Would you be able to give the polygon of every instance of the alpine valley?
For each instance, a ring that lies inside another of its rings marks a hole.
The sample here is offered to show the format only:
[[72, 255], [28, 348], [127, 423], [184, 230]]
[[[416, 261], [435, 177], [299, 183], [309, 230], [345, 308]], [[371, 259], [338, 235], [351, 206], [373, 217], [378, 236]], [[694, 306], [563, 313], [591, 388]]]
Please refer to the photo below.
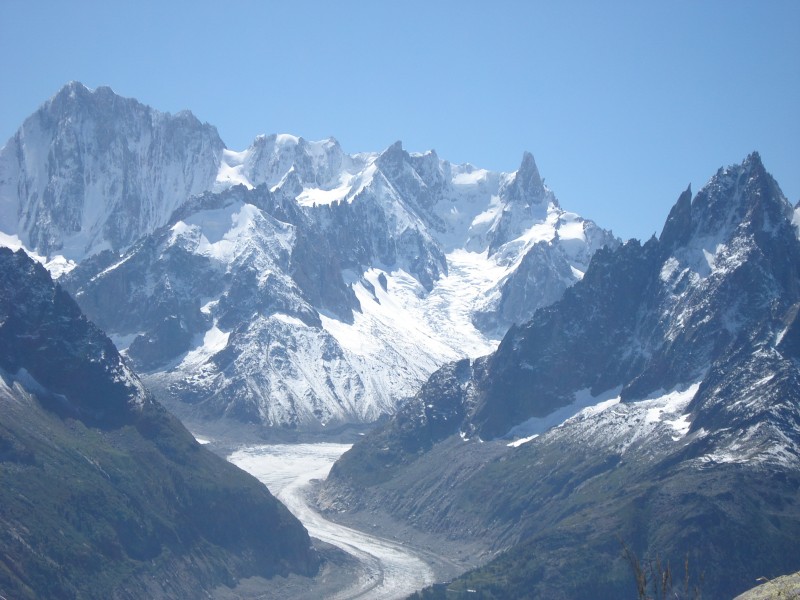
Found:
[[[0, 246], [0, 276], [0, 471], [2, 478], [0, 587], [20, 596], [109, 597], [123, 580], [133, 596], [212, 597], [244, 578], [290, 575], [304, 579], [355, 560], [316, 553], [306, 531], [265, 488], [200, 447], [161, 402], [195, 431], [219, 433], [227, 445], [213, 448], [238, 464], [280, 465], [280, 453], [246, 446], [255, 439], [303, 440], [293, 458], [303, 465], [317, 440], [358, 440], [307, 495], [288, 485], [295, 510], [310, 501], [331, 521], [388, 538], [392, 550], [427, 548], [403, 563], [425, 574], [420, 587], [454, 566], [481, 565], [456, 579], [417, 591], [414, 598], [636, 598], [638, 584], [659, 598], [654, 581], [682, 597], [730, 598], [756, 582], [800, 569], [800, 206], [791, 206], [756, 154], [717, 172], [697, 194], [681, 193], [658, 238], [626, 241], [560, 206], [527, 152], [515, 172], [501, 173], [443, 160], [433, 151], [410, 154], [399, 141], [381, 152], [347, 154], [334, 139], [313, 142], [287, 134], [256, 137], [249, 149], [234, 151], [189, 112], [167, 115], [101, 87], [93, 91], [73, 81], [28, 118], [0, 152]], [[303, 476], [305, 488], [345, 449], [339, 444]], [[419, 557], [449, 558], [449, 569], [419, 569]], [[354, 593], [363, 598], [378, 589], [368, 582]]]

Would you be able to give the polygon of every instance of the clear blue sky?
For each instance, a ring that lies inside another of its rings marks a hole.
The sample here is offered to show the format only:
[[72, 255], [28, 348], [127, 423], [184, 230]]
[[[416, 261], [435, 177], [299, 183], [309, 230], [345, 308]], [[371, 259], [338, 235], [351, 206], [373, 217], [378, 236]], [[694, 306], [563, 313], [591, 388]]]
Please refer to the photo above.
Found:
[[335, 136], [347, 152], [382, 150], [399, 138], [411, 152], [435, 148], [441, 158], [498, 170], [516, 170], [524, 150], [533, 152], [541, 172], [565, 208], [591, 218], [621, 236], [645, 238], [660, 229], [671, 205], [689, 182], [696, 192], [720, 166], [736, 163], [756, 149], [793, 204], [800, 199], [800, 4], [797, 0], [608, 1], [346, 1], [135, 2], [0, 0], [0, 54], [3, 58], [0, 91], [0, 143], [5, 143], [27, 116], [70, 79], [94, 88], [103, 84], [163, 111], [192, 110], [201, 120], [215, 125], [229, 148], [242, 149], [259, 133], [287, 132], [313, 139]]

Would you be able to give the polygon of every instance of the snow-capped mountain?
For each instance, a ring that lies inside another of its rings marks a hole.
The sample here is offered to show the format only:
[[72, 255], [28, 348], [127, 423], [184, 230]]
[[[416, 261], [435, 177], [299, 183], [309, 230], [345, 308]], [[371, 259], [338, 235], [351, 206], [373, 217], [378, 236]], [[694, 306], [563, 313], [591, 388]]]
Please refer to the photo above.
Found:
[[[469, 167], [454, 168], [432, 154], [417, 156], [404, 152], [398, 143], [380, 154], [344, 162], [364, 161], [363, 171], [327, 200], [292, 164], [276, 186], [239, 186], [199, 197], [176, 212], [171, 222], [108, 264], [105, 254], [87, 262], [64, 280], [85, 310], [114, 335], [140, 367], [151, 372], [150, 383], [182, 399], [203, 404], [206, 411], [274, 425], [302, 425], [368, 421], [393, 411], [398, 399], [412, 395], [421, 381], [447, 360], [484, 354], [494, 348], [491, 334], [557, 296], [583, 273], [593, 248], [616, 240], [592, 224], [560, 209], [549, 190], [527, 201], [503, 202], [507, 193], [517, 193], [516, 174], [496, 175], [489, 190], [481, 179], [469, 184], [461, 176]], [[515, 231], [502, 225], [507, 210], [526, 211], [537, 201], [542, 217], [533, 216]], [[518, 292], [520, 286], [535, 287], [533, 275], [554, 270], [550, 265], [564, 266], [560, 277], [540, 281], [546, 289], [538, 298]], [[424, 160], [437, 167], [426, 172], [427, 184], [414, 165]], [[338, 145], [326, 141], [324, 146], [338, 153]]]
[[[541, 416], [574, 392], [587, 387], [596, 393], [621, 385], [623, 401], [638, 400], [658, 391], [689, 385], [708, 377], [719, 363], [742, 352], [754, 353], [759, 344], [773, 349], [794, 317], [798, 299], [797, 276], [800, 260], [791, 224], [792, 209], [774, 181], [766, 172], [757, 153], [736, 166], [720, 170], [692, 201], [690, 191], [683, 193], [668, 218], [661, 235], [641, 246], [632, 242], [616, 251], [605, 251], [597, 255], [596, 267], [581, 287], [567, 293], [559, 308], [554, 307], [530, 324], [511, 331], [492, 360], [497, 379], [489, 387], [486, 403], [477, 408], [475, 422], [486, 435], [502, 435], [510, 414], [496, 408], [513, 394], [519, 407], [527, 404], [531, 416]], [[560, 372], [550, 369], [550, 390], [544, 396], [535, 392], [545, 365], [559, 365]], [[508, 359], [514, 352], [521, 360]], [[555, 335], [562, 325], [567, 329]]]
[[175, 209], [190, 196], [210, 189], [217, 177], [224, 147], [214, 127], [202, 124], [188, 111], [172, 115], [159, 112], [128, 98], [122, 98], [105, 86], [93, 91], [73, 81], [66, 86], [23, 123], [18, 131], [0, 151], [0, 231], [17, 237], [26, 248], [48, 257], [62, 255], [69, 260], [78, 261], [103, 249], [122, 250], [143, 235], [164, 224]]
[[[496, 597], [576, 597], [621, 597], [630, 576], [618, 564], [620, 536], [641, 555], [680, 561], [689, 552], [705, 571], [706, 595], [729, 598], [765, 569], [787, 572], [797, 568], [799, 512], [795, 498], [800, 475], [800, 245], [793, 222], [794, 211], [755, 153], [741, 164], [720, 170], [693, 199], [688, 189], [672, 209], [660, 237], [598, 251], [584, 277], [553, 304], [538, 311], [529, 323], [512, 327], [492, 355], [472, 361], [465, 359], [439, 369], [384, 427], [366, 436], [335, 464], [321, 497], [324, 507], [353, 512], [383, 510], [426, 532], [486, 541], [494, 550], [511, 547], [509, 554], [463, 584], [471, 589], [491, 582]], [[491, 445], [480, 441], [505, 437]]]
[[312, 142], [290, 135], [258, 136], [248, 150], [227, 150], [211, 125], [201, 125], [191, 114], [165, 115], [104, 88], [93, 91], [70, 83], [28, 120], [0, 153], [0, 227], [5, 243], [25, 248], [60, 274], [81, 266], [62, 280], [89, 316], [107, 331], [160, 392], [201, 405], [203, 412], [276, 425], [310, 425], [373, 420], [412, 393], [429, 374], [447, 361], [489, 353], [512, 323], [522, 323], [580, 279], [595, 251], [618, 240], [591, 222], [562, 209], [541, 178], [532, 155], [526, 153], [517, 172], [497, 173], [440, 159], [435, 152], [408, 153], [399, 142], [379, 153], [346, 154], [334, 139]]

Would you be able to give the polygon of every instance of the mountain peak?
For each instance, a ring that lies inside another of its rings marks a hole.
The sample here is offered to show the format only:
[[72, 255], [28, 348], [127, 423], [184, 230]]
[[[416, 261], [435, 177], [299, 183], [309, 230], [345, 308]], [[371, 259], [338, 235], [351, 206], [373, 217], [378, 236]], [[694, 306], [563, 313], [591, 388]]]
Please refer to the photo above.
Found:
[[401, 167], [403, 162], [405, 162], [409, 157], [408, 153], [403, 148], [402, 141], [398, 140], [381, 153], [377, 160], [377, 164], [383, 169], [388, 168], [390, 172], [397, 172]]
[[684, 242], [686, 237], [691, 233], [691, 204], [692, 198], [691, 183], [687, 188], [679, 197], [677, 201], [670, 211], [659, 238], [660, 242], [666, 247], [671, 249]]
[[120, 100], [139, 106], [144, 106], [136, 100], [131, 98], [125, 98], [117, 94], [111, 87], [104, 85], [93, 89], [88, 87], [82, 83], [77, 81], [71, 81], [61, 88], [45, 105], [45, 107], [71, 107], [74, 102], [88, 102], [105, 104]]
[[110, 86], [105, 85], [95, 88], [94, 93], [101, 96], [118, 96]]
[[[165, 223], [175, 208], [187, 198], [210, 188], [216, 176], [224, 144], [213, 126], [201, 124], [189, 111], [175, 116], [155, 110], [133, 99], [120, 96], [107, 86], [92, 90], [74, 80], [63, 87], [27, 119], [0, 155], [0, 227], [6, 233], [18, 235], [26, 247], [45, 255], [60, 254], [71, 259], [80, 259], [104, 249], [121, 250], [146, 233]], [[119, 181], [120, 173], [125, 173], [125, 184]]]
[[721, 241], [730, 237], [738, 230], [753, 232], [768, 231], [786, 218], [791, 219], [792, 208], [775, 181], [766, 170], [758, 153], [754, 151], [740, 163], [719, 169], [704, 187], [691, 200], [691, 187], [684, 191], [670, 212], [660, 238], [666, 251], [671, 252], [682, 246], [691, 245], [693, 240], [708, 250], [716, 245], [713, 240]]
[[761, 159], [760, 155], [758, 151], [753, 151], [747, 156], [743, 162], [743, 166], [746, 166], [752, 168], [763, 168], [763, 163]]
[[63, 94], [72, 95], [84, 93], [91, 93], [91, 90], [81, 82], [73, 80], [64, 85], [54, 96], [58, 96]]
[[397, 141], [390, 145], [381, 155], [395, 155], [399, 154], [404, 153], [403, 145], [401, 140], [397, 140]]
[[536, 169], [536, 165], [534, 155], [529, 151], [525, 150], [523, 153], [521, 165], [520, 169], [527, 168], [532, 168]]
[[533, 155], [529, 152], [525, 151], [519, 168], [510, 183], [509, 196], [511, 200], [527, 205], [529, 204], [546, 206], [548, 201], [552, 201], [557, 206], [557, 202], [552, 194], [548, 194], [541, 177]]
[[46, 111], [49, 112], [54, 110], [58, 113], [74, 110], [74, 106], [86, 102], [94, 93], [94, 91], [78, 81], [70, 81], [56, 92], [52, 97], [41, 106], [38, 112]]
[[274, 135], [275, 143], [280, 146], [286, 146], [290, 147], [297, 146], [301, 146], [301, 147], [305, 144], [305, 140], [300, 136], [296, 136], [292, 134], [284, 133]]
[[523, 191], [527, 194], [538, 196], [544, 194], [544, 185], [534, 158], [530, 152], [524, 151], [521, 164], [517, 172], [516, 181], [519, 183], [521, 191]]

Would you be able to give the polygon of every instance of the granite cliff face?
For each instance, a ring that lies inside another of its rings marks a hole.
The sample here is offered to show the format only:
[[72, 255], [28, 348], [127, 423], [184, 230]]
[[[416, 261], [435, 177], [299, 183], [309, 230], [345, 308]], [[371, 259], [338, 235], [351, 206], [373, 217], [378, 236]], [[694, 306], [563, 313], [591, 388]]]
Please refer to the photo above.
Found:
[[104, 249], [119, 251], [166, 222], [172, 211], [190, 196], [209, 189], [215, 180], [224, 145], [213, 127], [202, 124], [188, 111], [173, 115], [158, 112], [131, 99], [123, 98], [104, 86], [92, 92], [78, 82], [67, 85], [28, 119], [0, 152], [0, 231], [17, 236], [28, 249], [46, 256], [60, 254], [71, 260], [78, 260]]
[[6, 598], [76, 597], [95, 598], [180, 598], [206, 596], [217, 586], [233, 586], [241, 577], [316, 572], [318, 560], [303, 526], [257, 481], [203, 448], [175, 418], [162, 408], [123, 361], [109, 339], [83, 316], [71, 297], [52, 281], [47, 271], [21, 251], [15, 253], [3, 248], [0, 252], [0, 443], [0, 592]]

